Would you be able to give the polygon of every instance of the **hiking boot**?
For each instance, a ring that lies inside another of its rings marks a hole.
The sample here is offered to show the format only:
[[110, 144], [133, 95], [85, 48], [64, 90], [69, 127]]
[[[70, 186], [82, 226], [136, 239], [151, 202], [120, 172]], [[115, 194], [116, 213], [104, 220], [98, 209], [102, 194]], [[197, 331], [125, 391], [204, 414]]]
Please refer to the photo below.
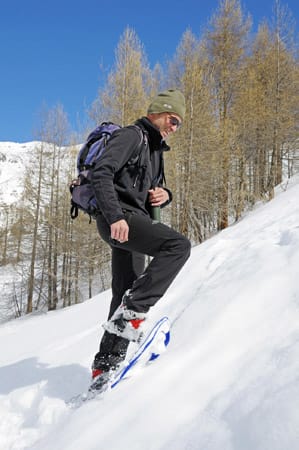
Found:
[[103, 392], [108, 388], [110, 376], [110, 371], [104, 371], [100, 369], [92, 368], [92, 379], [91, 384], [89, 388], [89, 392], [95, 392], [100, 393], [98, 392]]
[[124, 303], [122, 303], [112, 316], [110, 320], [103, 324], [103, 328], [108, 332], [124, 338], [130, 341], [136, 342], [140, 342], [143, 336], [143, 328], [144, 322], [146, 318], [146, 313], [141, 313], [128, 309]]

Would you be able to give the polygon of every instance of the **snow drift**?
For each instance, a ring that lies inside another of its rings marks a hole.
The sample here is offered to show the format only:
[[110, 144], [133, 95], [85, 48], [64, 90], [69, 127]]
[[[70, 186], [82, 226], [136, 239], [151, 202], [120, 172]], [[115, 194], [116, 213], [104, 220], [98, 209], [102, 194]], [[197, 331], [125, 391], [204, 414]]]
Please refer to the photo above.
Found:
[[172, 336], [167, 352], [154, 363], [123, 382], [103, 398], [91, 401], [77, 410], [69, 410], [64, 401], [87, 388], [90, 374], [90, 366], [102, 332], [101, 324], [105, 319], [108, 311], [110, 295], [108, 291], [84, 303], [63, 310], [25, 317], [3, 324], [0, 329], [0, 448], [7, 450], [35, 449], [94, 450], [108, 449], [153, 450], [294, 450], [299, 447], [299, 346], [298, 341], [299, 307], [299, 177], [294, 184], [268, 204], [260, 206], [243, 220], [193, 249], [191, 258], [164, 297], [151, 312], [151, 322], [163, 315], [168, 315], [172, 323]]

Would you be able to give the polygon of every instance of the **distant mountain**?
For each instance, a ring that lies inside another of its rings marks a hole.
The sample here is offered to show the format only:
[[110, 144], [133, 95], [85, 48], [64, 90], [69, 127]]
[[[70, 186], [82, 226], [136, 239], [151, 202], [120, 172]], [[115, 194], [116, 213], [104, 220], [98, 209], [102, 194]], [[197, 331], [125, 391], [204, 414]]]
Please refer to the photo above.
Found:
[[29, 164], [32, 152], [39, 144], [38, 142], [32, 142], [19, 144], [11, 142], [0, 142], [0, 205], [10, 205], [16, 202], [23, 189], [23, 180], [25, 169]]

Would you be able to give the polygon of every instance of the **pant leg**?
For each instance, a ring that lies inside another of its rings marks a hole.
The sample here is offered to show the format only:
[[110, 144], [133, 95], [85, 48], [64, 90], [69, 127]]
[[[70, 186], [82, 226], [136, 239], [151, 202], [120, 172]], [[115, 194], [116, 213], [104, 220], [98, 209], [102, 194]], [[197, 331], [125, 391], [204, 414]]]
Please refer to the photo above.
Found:
[[153, 257], [151, 262], [143, 273], [132, 284], [129, 295], [126, 299], [127, 305], [132, 309], [138, 312], [147, 312], [164, 294], [189, 257], [191, 248], [189, 240], [182, 235], [166, 225], [152, 221], [149, 217], [126, 212], [126, 217], [129, 227], [129, 240], [122, 244], [116, 241], [110, 239], [110, 228], [101, 215], [97, 221], [97, 224], [101, 235], [112, 247], [148, 255]]
[[[111, 317], [120, 304], [123, 296], [127, 289], [129, 289], [134, 281], [144, 270], [145, 259], [144, 255], [134, 252], [132, 252], [114, 247], [112, 250], [112, 299], [108, 316], [108, 320]], [[104, 370], [117, 367], [125, 357], [129, 343], [127, 339], [122, 338], [105, 331], [100, 343], [99, 351], [95, 356], [94, 367]]]
[[126, 299], [126, 304], [132, 309], [138, 312], [147, 312], [165, 293], [189, 257], [191, 249], [190, 241], [185, 237], [171, 228], [161, 223], [154, 222], [150, 218], [133, 214], [128, 217], [129, 230], [129, 241], [121, 245], [125, 248], [147, 254], [153, 257], [145, 272], [134, 281], [128, 297]]
[[143, 273], [145, 266], [145, 257], [143, 254], [122, 249], [123, 248], [112, 247], [112, 299], [108, 319], [111, 317], [120, 304], [124, 294], [132, 285], [135, 280]]

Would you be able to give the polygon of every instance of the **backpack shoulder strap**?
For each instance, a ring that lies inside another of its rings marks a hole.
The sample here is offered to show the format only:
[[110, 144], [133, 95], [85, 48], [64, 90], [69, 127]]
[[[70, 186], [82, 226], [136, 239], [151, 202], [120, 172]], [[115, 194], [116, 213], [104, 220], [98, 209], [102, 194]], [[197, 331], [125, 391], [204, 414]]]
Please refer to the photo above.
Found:
[[134, 164], [138, 163], [139, 168], [142, 164], [142, 157], [145, 153], [145, 151], [148, 147], [148, 132], [142, 127], [136, 124], [132, 124], [134, 125], [128, 125], [127, 128], [135, 129], [138, 133], [140, 137], [140, 141], [137, 150], [134, 154], [134, 155], [129, 159], [134, 161]]
[[135, 188], [138, 178], [144, 175], [145, 165], [145, 159], [146, 151], [148, 148], [148, 132], [142, 127], [136, 124], [127, 126], [127, 128], [135, 129], [138, 133], [140, 137], [140, 141], [136, 151], [135, 152], [128, 162], [129, 165], [135, 165], [136, 169], [136, 173], [133, 185]]
[[127, 128], [131, 128], [136, 129], [140, 136], [140, 147], [141, 147], [143, 143], [146, 147], [148, 144], [148, 133], [146, 129], [140, 125], [134, 124], [131, 125], [127, 126]]

